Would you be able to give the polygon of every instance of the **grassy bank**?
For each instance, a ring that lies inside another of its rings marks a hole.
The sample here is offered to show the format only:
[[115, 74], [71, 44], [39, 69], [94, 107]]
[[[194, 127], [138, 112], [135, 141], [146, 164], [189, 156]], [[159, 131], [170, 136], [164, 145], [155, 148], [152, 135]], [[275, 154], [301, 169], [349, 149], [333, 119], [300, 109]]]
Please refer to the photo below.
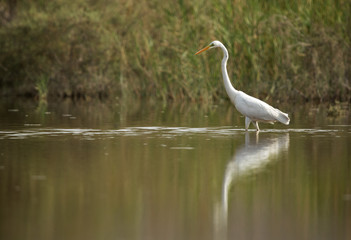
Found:
[[334, 1], [330, 0], [315, 1], [305, 0], [291, 2], [282, 0], [270, 1], [246, 0], [226, 1], [222, 0], [208, 1], [197, 0], [193, 1], [122, 0], [116, 1], [108, 0], [92, 1], [74, 0], [59, 0], [48, 3], [39, 0], [25, 1], [16, 1], [0, 2], [0, 87], [3, 95], [18, 95], [84, 98], [111, 97], [145, 97], [165, 100], [174, 99], [210, 102], [226, 97], [221, 79], [220, 68], [221, 52], [213, 50], [202, 56], [194, 56], [195, 52], [217, 38], [227, 46], [230, 56], [228, 65], [230, 78], [237, 88], [258, 97], [271, 101], [290, 101], [307, 100], [330, 101], [350, 101], [351, 82], [351, 5], [349, 0]]

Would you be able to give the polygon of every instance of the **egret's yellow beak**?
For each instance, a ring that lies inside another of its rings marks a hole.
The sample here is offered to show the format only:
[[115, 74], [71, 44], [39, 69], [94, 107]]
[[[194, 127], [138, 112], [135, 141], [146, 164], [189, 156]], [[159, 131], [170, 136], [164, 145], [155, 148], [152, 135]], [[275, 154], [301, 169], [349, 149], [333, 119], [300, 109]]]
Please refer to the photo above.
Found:
[[208, 46], [204, 48], [195, 53], [195, 55], [197, 55], [209, 49], [211, 47], [209, 46]]

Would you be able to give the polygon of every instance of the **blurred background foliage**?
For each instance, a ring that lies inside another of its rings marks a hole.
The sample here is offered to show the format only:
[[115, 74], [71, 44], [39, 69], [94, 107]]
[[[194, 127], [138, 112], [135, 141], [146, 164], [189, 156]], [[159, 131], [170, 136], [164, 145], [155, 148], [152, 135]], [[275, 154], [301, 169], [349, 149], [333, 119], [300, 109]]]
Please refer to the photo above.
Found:
[[229, 74], [235, 87], [267, 101], [350, 101], [351, 79], [351, 2], [347, 0], [300, 0], [296, 1], [276, 0], [267, 1], [251, 0], [216, 0], [212, 1], [198, 0], [193, 1], [175, 0], [58, 0], [54, 1], [32, 0], [0, 0], [0, 83], [2, 95], [23, 95], [32, 97], [77, 98], [87, 99], [98, 98], [153, 98], [163, 100], [211, 102], [226, 98], [220, 72], [221, 51], [214, 51], [195, 57], [195, 52], [217, 38], [227, 46], [230, 56], [228, 67]]

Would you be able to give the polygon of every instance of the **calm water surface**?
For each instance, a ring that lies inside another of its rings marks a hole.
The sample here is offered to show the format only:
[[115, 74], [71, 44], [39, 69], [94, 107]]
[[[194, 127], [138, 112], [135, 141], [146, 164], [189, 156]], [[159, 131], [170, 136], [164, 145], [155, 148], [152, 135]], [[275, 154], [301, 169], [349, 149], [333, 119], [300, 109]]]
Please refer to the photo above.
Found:
[[291, 126], [260, 124], [262, 131], [258, 134], [254, 131], [244, 132], [244, 119], [227, 103], [209, 106], [188, 105], [162, 105], [138, 102], [127, 105], [99, 103], [80, 103], [64, 102], [56, 104], [43, 104], [13, 101], [0, 103], [0, 239], [89, 239], [275, 239], [351, 239], [351, 124], [349, 111], [344, 111], [337, 117], [327, 117], [327, 109], [323, 106], [289, 106], [280, 107], [291, 115]]

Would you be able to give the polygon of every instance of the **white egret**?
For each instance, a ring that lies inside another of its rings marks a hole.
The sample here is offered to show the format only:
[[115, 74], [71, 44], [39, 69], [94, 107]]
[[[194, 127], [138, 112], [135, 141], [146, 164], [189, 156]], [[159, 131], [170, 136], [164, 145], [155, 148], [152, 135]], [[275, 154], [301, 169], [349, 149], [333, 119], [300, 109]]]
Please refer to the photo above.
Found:
[[222, 60], [221, 69], [225, 88], [228, 95], [231, 101], [235, 106], [238, 111], [245, 116], [245, 129], [248, 130], [249, 126], [252, 121], [255, 126], [257, 131], [260, 130], [257, 122], [264, 122], [273, 123], [278, 121], [286, 125], [288, 125], [290, 121], [288, 114], [284, 113], [279, 110], [260, 100], [254, 97], [250, 96], [243, 92], [235, 89], [231, 83], [227, 71], [227, 61], [229, 57], [228, 52], [225, 46], [219, 41], [213, 41], [206, 47], [194, 54], [197, 55], [209, 49], [216, 48], [221, 48], [223, 52], [224, 56]]

